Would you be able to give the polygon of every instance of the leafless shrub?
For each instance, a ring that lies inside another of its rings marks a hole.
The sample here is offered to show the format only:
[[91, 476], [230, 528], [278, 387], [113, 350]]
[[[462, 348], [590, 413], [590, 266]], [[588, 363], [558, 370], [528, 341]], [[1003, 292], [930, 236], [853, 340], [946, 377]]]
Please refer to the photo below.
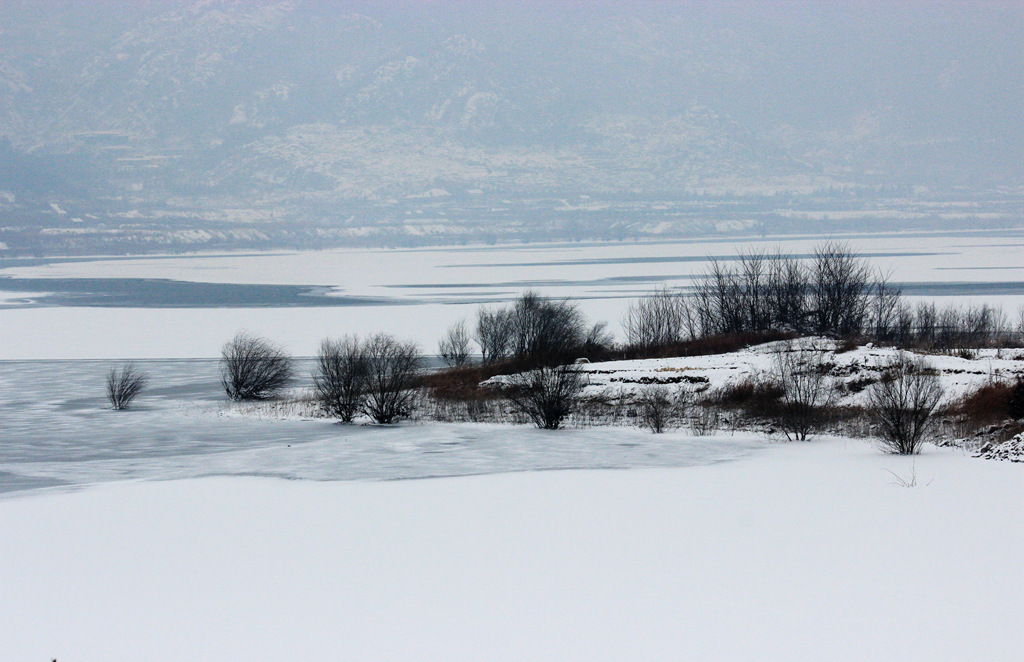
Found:
[[416, 398], [414, 382], [421, 365], [418, 349], [413, 342], [401, 342], [386, 334], [379, 333], [373, 336], [366, 341], [363, 347], [367, 370], [366, 393], [362, 410], [372, 419], [379, 424], [387, 424], [411, 415]]
[[775, 416], [776, 422], [789, 440], [805, 441], [822, 423], [825, 411], [833, 398], [833, 389], [824, 360], [825, 352], [805, 343], [781, 344], [774, 357], [774, 380], [783, 388], [783, 394], [778, 403], [778, 409]]
[[450, 327], [438, 345], [439, 355], [445, 365], [450, 368], [460, 368], [469, 364], [470, 354], [469, 350], [470, 344], [470, 338], [465, 321], [460, 321]]
[[1024, 377], [1018, 376], [1016, 379], [1011, 392], [1007, 400], [1007, 414], [1012, 418], [1018, 420], [1024, 419]]
[[514, 411], [528, 417], [540, 428], [554, 430], [579, 406], [581, 394], [585, 384], [584, 376], [576, 366], [565, 365], [556, 367], [543, 367], [527, 372], [514, 375], [502, 391], [511, 404]]
[[344, 422], [351, 422], [361, 410], [368, 377], [367, 354], [358, 339], [352, 335], [337, 340], [326, 339], [321, 342], [313, 378], [315, 392], [319, 401], [328, 413]]
[[144, 389], [148, 383], [148, 377], [137, 369], [133, 363], [126, 363], [117, 368], [112, 368], [107, 375], [106, 384], [107, 397], [113, 409], [118, 411], [128, 409], [134, 400]]
[[944, 393], [936, 373], [924, 360], [901, 354], [884, 366], [882, 379], [870, 388], [868, 403], [868, 413], [875, 424], [884, 450], [894, 454], [909, 455], [918, 453], [932, 422], [932, 414]]
[[658, 385], [648, 385], [641, 389], [639, 396], [639, 420], [642, 426], [657, 434], [663, 432], [673, 419], [677, 404], [666, 387]]
[[221, 360], [222, 384], [231, 400], [255, 400], [273, 397], [291, 381], [293, 373], [292, 360], [284, 349], [264, 339], [241, 332], [223, 346]]
[[720, 429], [721, 425], [721, 416], [718, 409], [705, 403], [700, 403], [691, 408], [688, 417], [689, 428], [691, 433], [696, 436], [706, 436]]

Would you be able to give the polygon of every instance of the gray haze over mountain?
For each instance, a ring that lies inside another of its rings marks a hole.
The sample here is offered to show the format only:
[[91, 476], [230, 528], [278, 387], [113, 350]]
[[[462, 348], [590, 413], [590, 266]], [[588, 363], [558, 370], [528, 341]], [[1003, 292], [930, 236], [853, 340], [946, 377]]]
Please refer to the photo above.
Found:
[[78, 2], [3, 0], [0, 4], [0, 255], [238, 247], [432, 243], [512, 239], [643, 237], [716, 232], [778, 232], [1005, 226], [1024, 223], [1024, 11], [1017, 2], [745, 2], [741, 3], [204, 1]]

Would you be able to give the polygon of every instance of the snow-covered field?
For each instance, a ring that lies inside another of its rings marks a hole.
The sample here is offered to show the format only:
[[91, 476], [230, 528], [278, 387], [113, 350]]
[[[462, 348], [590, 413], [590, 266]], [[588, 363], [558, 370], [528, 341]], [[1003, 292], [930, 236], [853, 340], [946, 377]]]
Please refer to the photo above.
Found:
[[[0, 359], [109, 358], [181, 358], [218, 356], [221, 345], [241, 328], [279, 340], [299, 355], [313, 355], [322, 337], [384, 331], [419, 342], [424, 351], [433, 352], [438, 338], [451, 323], [472, 315], [481, 303], [507, 301], [530, 287], [554, 297], [575, 297], [591, 319], [607, 321], [615, 331], [629, 300], [661, 284], [685, 286], [706, 268], [708, 256], [727, 260], [744, 250], [768, 250], [808, 256], [826, 237], [775, 237], [744, 240], [451, 247], [408, 250], [342, 250], [214, 256], [204, 255], [98, 259], [0, 267], [0, 277], [56, 279], [64, 278], [155, 279], [208, 283], [298, 285], [326, 288], [335, 296], [371, 297], [374, 305], [318, 306], [189, 307], [187, 299], [178, 307], [115, 307], [37, 306], [31, 292], [0, 301]], [[1003, 305], [1011, 316], [1024, 301], [1024, 268], [1019, 259], [1024, 230], [995, 233], [925, 234], [844, 237], [848, 244], [896, 282], [917, 284], [907, 289], [907, 295], [983, 301]], [[936, 283], [947, 289], [929, 290]]]
[[537, 472], [413, 481], [327, 483], [239, 477], [160, 482], [126, 482], [0, 501], [0, 647], [4, 659], [69, 661], [292, 660], [1018, 660], [1024, 658], [1020, 624], [1024, 614], [1024, 485], [1019, 464], [974, 461], [955, 450], [928, 448], [917, 458], [883, 456], [863, 441], [823, 440], [776, 446], [736, 461], [673, 469]]

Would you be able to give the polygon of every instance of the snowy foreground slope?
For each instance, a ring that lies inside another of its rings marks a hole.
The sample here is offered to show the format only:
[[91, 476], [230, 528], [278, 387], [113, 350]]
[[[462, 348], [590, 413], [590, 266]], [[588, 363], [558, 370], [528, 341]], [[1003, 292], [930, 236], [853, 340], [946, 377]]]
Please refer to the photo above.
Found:
[[247, 477], [109, 483], [77, 491], [37, 492], [0, 501], [0, 651], [4, 660], [116, 661], [245, 660], [1024, 660], [1024, 525], [1024, 466], [974, 460], [958, 451], [927, 446], [918, 458], [887, 457], [862, 441], [822, 440], [803, 444], [779, 444], [734, 461], [680, 468], [534, 472], [410, 481], [324, 483]]

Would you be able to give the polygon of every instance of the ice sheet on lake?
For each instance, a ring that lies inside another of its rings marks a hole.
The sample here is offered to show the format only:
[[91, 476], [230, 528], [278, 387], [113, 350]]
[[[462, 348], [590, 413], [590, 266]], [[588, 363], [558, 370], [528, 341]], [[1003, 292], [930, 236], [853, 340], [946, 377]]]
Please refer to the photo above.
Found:
[[[749, 453], [766, 443], [748, 436], [693, 438], [683, 434], [654, 435], [637, 429], [611, 428], [549, 432], [526, 427], [478, 424], [410, 424], [383, 426], [342, 425], [326, 420], [263, 420], [224, 415], [216, 361], [141, 361], [138, 367], [151, 376], [151, 385], [130, 411], [112, 412], [104, 401], [103, 382], [108, 362], [71, 361], [0, 362], [0, 409], [8, 413], [0, 419], [0, 494], [56, 485], [79, 485], [113, 480], [182, 478], [213, 475], [265, 475], [296, 479], [329, 480], [388, 480], [532, 470], [684, 466], [724, 461]], [[310, 374], [305, 364], [299, 374]]]

